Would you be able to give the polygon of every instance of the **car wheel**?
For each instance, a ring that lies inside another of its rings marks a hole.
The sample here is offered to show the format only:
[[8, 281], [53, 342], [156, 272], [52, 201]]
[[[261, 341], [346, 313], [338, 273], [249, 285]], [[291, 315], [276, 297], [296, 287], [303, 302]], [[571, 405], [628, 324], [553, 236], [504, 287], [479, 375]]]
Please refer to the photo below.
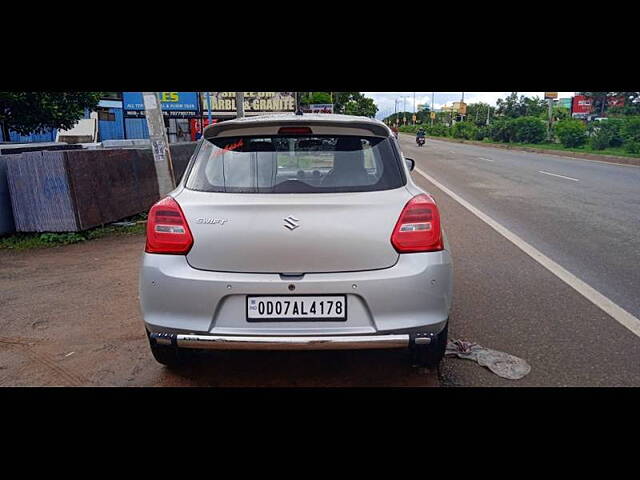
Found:
[[425, 367], [429, 369], [436, 369], [439, 365], [445, 353], [448, 337], [448, 323], [441, 332], [435, 336], [430, 344], [424, 345], [419, 345], [413, 344], [410, 348], [411, 365], [415, 367]]

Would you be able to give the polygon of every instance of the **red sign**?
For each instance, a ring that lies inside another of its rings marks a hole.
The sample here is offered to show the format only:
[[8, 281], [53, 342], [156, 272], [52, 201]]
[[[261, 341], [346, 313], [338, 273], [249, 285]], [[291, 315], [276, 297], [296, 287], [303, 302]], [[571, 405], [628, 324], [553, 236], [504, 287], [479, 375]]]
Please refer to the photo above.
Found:
[[572, 102], [572, 114], [581, 114], [585, 115], [591, 113], [593, 107], [591, 98], [582, 95], [578, 95], [573, 97]]
[[[573, 114], [582, 115], [587, 115], [593, 113], [593, 106], [594, 102], [592, 97], [589, 97], [581, 95], [573, 96], [572, 103], [572, 110]], [[607, 107], [613, 107], [624, 106], [625, 97], [607, 97]]]
[[625, 98], [623, 97], [608, 97], [607, 101], [608, 107], [620, 107], [624, 106]]
[[[203, 119], [195, 118], [190, 119], [190, 124], [191, 140], [194, 141], [198, 140], [201, 136], [203, 128], [207, 126], [209, 122], [208, 118], [201, 118]], [[212, 124], [217, 122], [217, 119], [212, 119]]]

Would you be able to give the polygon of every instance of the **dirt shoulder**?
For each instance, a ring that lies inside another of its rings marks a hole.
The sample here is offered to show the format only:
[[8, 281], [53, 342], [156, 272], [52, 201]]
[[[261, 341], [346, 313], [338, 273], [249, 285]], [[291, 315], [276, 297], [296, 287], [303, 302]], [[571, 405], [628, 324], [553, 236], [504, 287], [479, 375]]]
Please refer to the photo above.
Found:
[[138, 273], [144, 245], [144, 235], [112, 236], [66, 246], [18, 251], [0, 249], [0, 386], [324, 386], [438, 386], [436, 373], [422, 372], [410, 368], [403, 351], [325, 352], [223, 352], [202, 356], [183, 370], [169, 370], [155, 362], [149, 350], [138, 303]]

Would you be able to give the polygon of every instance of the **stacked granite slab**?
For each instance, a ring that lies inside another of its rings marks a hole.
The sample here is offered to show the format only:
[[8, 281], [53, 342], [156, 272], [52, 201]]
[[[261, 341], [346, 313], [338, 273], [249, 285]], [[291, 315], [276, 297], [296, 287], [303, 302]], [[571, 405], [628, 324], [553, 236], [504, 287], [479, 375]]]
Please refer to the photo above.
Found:
[[177, 143], [169, 145], [176, 182], [176, 184], [179, 183], [185, 172], [192, 155], [194, 154], [197, 142], [190, 142], [186, 143]]
[[12, 156], [6, 162], [6, 173], [16, 230], [22, 232], [66, 232], [79, 231], [116, 221], [146, 211], [159, 197], [155, 168], [151, 152], [134, 149], [99, 149], [95, 150], [51, 151], [30, 152]]
[[6, 175], [6, 164], [8, 155], [0, 155], [0, 235], [9, 234], [15, 232], [15, 228], [7, 180]]
[[46, 150], [50, 151], [69, 150], [76, 150], [82, 149], [82, 145], [73, 145], [62, 142], [43, 142], [45, 143], [22, 144], [0, 144], [0, 154], [18, 154], [35, 151]]

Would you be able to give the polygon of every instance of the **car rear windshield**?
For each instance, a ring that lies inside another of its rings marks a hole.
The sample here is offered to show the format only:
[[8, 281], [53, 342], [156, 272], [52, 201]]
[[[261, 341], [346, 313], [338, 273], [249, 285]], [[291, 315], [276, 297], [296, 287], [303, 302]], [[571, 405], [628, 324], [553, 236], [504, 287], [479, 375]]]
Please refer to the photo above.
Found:
[[389, 139], [378, 137], [312, 135], [308, 136], [259, 136], [204, 139], [186, 183], [187, 188], [200, 191], [240, 193], [315, 193], [372, 191], [393, 189], [404, 185], [404, 180]]

